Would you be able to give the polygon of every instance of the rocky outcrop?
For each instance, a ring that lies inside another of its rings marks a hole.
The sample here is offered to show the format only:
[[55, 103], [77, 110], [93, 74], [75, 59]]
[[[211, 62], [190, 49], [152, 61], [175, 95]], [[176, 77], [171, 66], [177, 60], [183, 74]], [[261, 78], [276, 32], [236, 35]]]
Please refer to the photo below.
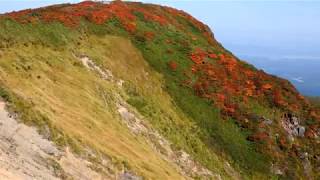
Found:
[[288, 134], [290, 138], [299, 137], [304, 137], [304, 136], [306, 129], [305, 127], [299, 124], [299, 119], [293, 115], [291, 114], [285, 114], [283, 117], [281, 122], [282, 126], [284, 129]]

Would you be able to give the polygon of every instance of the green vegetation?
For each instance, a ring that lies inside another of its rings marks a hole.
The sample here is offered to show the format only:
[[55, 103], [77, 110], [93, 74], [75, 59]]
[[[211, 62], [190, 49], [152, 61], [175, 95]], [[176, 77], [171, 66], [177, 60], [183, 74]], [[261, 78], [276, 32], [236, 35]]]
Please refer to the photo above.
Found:
[[310, 101], [315, 107], [320, 108], [320, 97], [307, 97]]
[[[211, 103], [195, 96], [193, 92], [189, 88], [181, 87], [179, 83], [183, 80], [182, 72], [188, 67], [190, 67], [191, 62], [188, 55], [194, 47], [209, 47], [208, 42], [199, 33], [195, 33], [198, 41], [192, 43], [190, 37], [174, 29], [174, 27], [162, 27], [158, 25], [141, 22], [138, 25], [138, 31], [142, 32], [156, 30], [160, 32], [152, 42], [142, 43], [134, 39], [133, 40], [141, 51], [146, 60], [151, 64], [154, 69], [163, 74], [166, 81], [166, 89], [179, 107], [188, 117], [192, 118], [199, 128], [200, 132], [197, 136], [208, 146], [213, 150], [222, 154], [224, 153], [230, 155], [235, 166], [239, 166], [247, 172], [245, 173], [260, 172], [268, 173], [269, 164], [267, 158], [256, 152], [254, 146], [246, 140], [247, 134], [239, 129], [235, 124], [233, 120], [223, 120], [218, 109], [213, 109]], [[201, 151], [201, 147], [191, 138], [194, 143], [187, 143], [182, 147], [186, 149], [192, 147], [188, 152], [192, 153], [197, 159], [208, 167], [214, 168], [215, 162], [209, 159], [207, 154]], [[179, 64], [178, 72], [172, 72], [166, 65], [170, 60], [174, 60]], [[165, 128], [164, 133], [168, 136], [179, 130], [174, 128], [174, 124], [161, 126]], [[149, 113], [154, 114], [153, 119], [159, 116], [146, 107], [139, 110], [146, 115]], [[166, 39], [170, 39], [174, 43], [170, 44], [166, 44]], [[165, 53], [168, 49], [173, 50], [173, 54]], [[165, 129], [169, 127], [172, 128], [172, 132]], [[218, 52], [221, 49], [211, 49]], [[183, 142], [181, 139], [174, 143]], [[190, 27], [191, 31], [195, 31], [193, 27]], [[186, 42], [184, 47], [181, 42]], [[180, 132], [177, 134], [185, 134]], [[147, 27], [152, 25], [152, 28]]]
[[[87, 89], [96, 82], [103, 89], [107, 88], [95, 80], [84, 80], [85, 73], [78, 64], [67, 51], [77, 54], [85, 54], [92, 58], [98, 64], [109, 68], [118, 76], [133, 84], [135, 89], [127, 91], [129, 97], [127, 101], [149, 120], [151, 124], [173, 143], [176, 149], [183, 149], [192, 155], [196, 159], [213, 171], [223, 173], [223, 165], [218, 161], [224, 161], [215, 154], [217, 154], [234, 162], [234, 166], [246, 170], [244, 176], [249, 173], [262, 172], [267, 169], [265, 164], [260, 165], [255, 162], [264, 162], [263, 157], [255, 152], [251, 144], [245, 140], [245, 132], [241, 132], [231, 120], [224, 121], [219, 115], [219, 109], [214, 110], [209, 103], [198, 98], [188, 89], [181, 87], [176, 83], [183, 78], [182, 73], [169, 71], [166, 63], [173, 59], [179, 63], [178, 71], [181, 72], [191, 64], [186, 54], [196, 47], [201, 46], [207, 46], [207, 42], [199, 35], [197, 43], [183, 43], [192, 40], [187, 35], [179, 33], [172, 27], [162, 27], [155, 23], [146, 23], [141, 21], [138, 27], [141, 32], [158, 30], [162, 32], [154, 41], [149, 42], [134, 35], [132, 40], [141, 51], [143, 55], [153, 68], [164, 75], [164, 85], [157, 85], [159, 92], [164, 86], [172, 97], [178, 107], [174, 105], [168, 96], [167, 107], [159, 103], [164, 100], [162, 96], [152, 97], [154, 92], [143, 88], [147, 87], [139, 82], [133, 82], [132, 76], [124, 75], [119, 68], [120, 63], [108, 62], [103, 59], [103, 54], [108, 54], [109, 43], [114, 43], [117, 38], [103, 40], [106, 34], [111, 34], [120, 36], [129, 37], [127, 33], [119, 26], [117, 20], [112, 19], [103, 26], [96, 25], [84, 21], [77, 31], [69, 29], [58, 23], [48, 24], [29, 24], [23, 25], [10, 20], [1, 20], [0, 36], [3, 40], [2, 47], [11, 48], [27, 44], [7, 57], [7, 61], [0, 63], [3, 73], [1, 77], [9, 76], [12, 81], [6, 79], [5, 86], [24, 95], [20, 98], [12, 100], [12, 106], [24, 121], [40, 127], [48, 126], [52, 135], [52, 140], [58, 144], [63, 145], [81, 144], [96, 147], [98, 142], [88, 141], [79, 134], [85, 132], [80, 126], [91, 129], [98, 126], [96, 120], [85, 120], [89, 116], [71, 115], [66, 117], [83, 117], [86, 123], [82, 125], [77, 125], [77, 130], [73, 133], [67, 126], [61, 127], [59, 117], [56, 117], [59, 110], [51, 106], [52, 102], [48, 101], [42, 97], [43, 91], [37, 95], [35, 87], [44, 87], [46, 96], [50, 97], [49, 87], [55, 86], [54, 98], [71, 96], [72, 101], [68, 101], [68, 98], [58, 99], [60, 104], [66, 104], [63, 111], [75, 112], [70, 107], [77, 108], [76, 102], [71, 102], [76, 98], [85, 102], [90, 101], [100, 108], [104, 105], [97, 104], [100, 100], [91, 98], [99, 98], [98, 91]], [[87, 100], [74, 96], [74, 90], [81, 91], [81, 85], [77, 83], [85, 84], [84, 93], [78, 92], [76, 94], [86, 94], [88, 90], [95, 94], [91, 94]], [[30, 81], [27, 83], [19, 82], [17, 87], [13, 85], [17, 79]], [[34, 97], [30, 106], [23, 97]], [[33, 49], [37, 47], [46, 55], [38, 55]], [[100, 39], [83, 36], [85, 32], [101, 38]], [[165, 44], [166, 38], [177, 43]], [[62, 78], [70, 77], [70, 82], [63, 82]], [[141, 63], [130, 68], [139, 70]], [[169, 54], [165, 52], [170, 49], [178, 53]], [[119, 47], [111, 52], [121, 53]], [[34, 53], [30, 55], [26, 55], [27, 50]], [[103, 115], [104, 110], [98, 110], [99, 114]], [[76, 151], [82, 152], [76, 145]], [[4, 98], [9, 96], [2, 92]], [[15, 61], [13, 57], [20, 57]], [[53, 51], [45, 48], [53, 48]], [[123, 66], [127, 62], [121, 62]], [[73, 78], [80, 76], [78, 80]], [[97, 113], [96, 110], [90, 113]], [[107, 27], [107, 32], [103, 27]], [[72, 76], [67, 75], [72, 72]], [[46, 82], [51, 84], [42, 84]]]
[[[82, 36], [85, 40], [77, 40], [79, 32], [65, 28], [61, 35], [71, 38], [69, 43], [60, 46], [52, 45], [50, 41], [42, 41], [41, 37], [36, 33], [21, 32], [8, 41], [5, 48], [1, 48], [0, 67], [1, 97], [9, 103], [10, 112], [18, 113], [20, 119], [27, 124], [37, 126], [40, 132], [45, 134], [49, 132], [51, 140], [61, 147], [68, 145], [76, 152], [80, 153], [88, 147], [110, 158], [115, 162], [122, 162], [120, 168], [126, 164], [125, 168], [129, 167], [143, 176], [150, 178], [161, 177], [165, 179], [169, 178], [182, 179], [173, 166], [160, 158], [142, 138], [133, 136], [119, 118], [116, 109], [117, 94], [122, 94], [121, 90], [113, 83], [102, 80], [99, 75], [86, 69], [74, 55], [85, 54], [94, 59], [100, 64], [112, 58], [124, 61], [127, 57], [115, 50], [123, 48], [127, 51], [135, 51], [132, 46], [128, 46], [129, 42], [116, 37], [90, 37]], [[33, 31], [38, 32], [37, 28], [54, 30], [55, 25], [49, 24], [33, 26]], [[26, 45], [19, 43], [20, 36], [27, 36], [32, 39], [33, 44]], [[101, 38], [101, 44], [97, 43], [92, 49], [93, 41]], [[12, 26], [24, 26], [17, 23], [10, 22]], [[98, 52], [99, 49], [104, 49], [104, 53]], [[116, 47], [113, 42], [120, 42]], [[123, 68], [127, 68], [126, 64], [122, 64]], [[9, 30], [7, 35], [11, 36]], [[107, 105], [104, 99], [108, 101]], [[113, 47], [113, 49], [106, 48]]]
[[[67, 135], [62, 132], [62, 131], [56, 128], [48, 118], [40, 112], [36, 110], [33, 103], [26, 100], [22, 98], [15, 94], [9, 93], [7, 90], [3, 89], [4, 85], [2, 85], [0, 89], [0, 97], [4, 100], [9, 103], [9, 112], [13, 114], [18, 114], [20, 119], [26, 124], [31, 126], [35, 126], [38, 127], [39, 133], [42, 134], [50, 134], [50, 140], [54, 142], [59, 146], [62, 147], [67, 145], [70, 146], [75, 153], [79, 153], [82, 151], [81, 150], [77, 143]], [[45, 132], [48, 131], [50, 132]]]
[[[38, 127], [40, 132], [44, 134], [49, 130], [51, 139], [61, 147], [71, 146], [74, 151], [80, 154], [87, 147], [109, 157], [120, 165], [119, 169], [130, 169], [149, 179], [182, 179], [172, 163], [165, 161], [148, 143], [143, 135], [134, 136], [122, 121], [117, 109], [118, 105], [127, 102], [133, 112], [140, 114], [144, 124], [149, 125], [171, 142], [174, 150], [184, 150], [196, 160], [214, 173], [220, 174], [223, 178], [266, 179], [277, 178], [270, 174], [270, 167], [281, 158], [295, 163], [290, 165], [285, 176], [295, 178], [302, 174], [302, 166], [298, 158], [293, 158], [288, 148], [281, 149], [277, 144], [293, 146], [281, 138], [286, 133], [281, 126], [281, 116], [296, 109], [308, 110], [302, 98], [288, 82], [257, 71], [252, 65], [232, 58], [231, 53], [214, 40], [203, 25], [182, 12], [176, 11], [169, 13], [170, 9], [162, 7], [157, 8], [146, 4], [145, 9], [151, 8], [157, 12], [138, 11], [140, 4], [130, 4], [137, 9], [132, 12], [120, 2], [115, 2], [112, 8], [117, 14], [111, 17], [103, 16], [106, 11], [94, 11], [85, 8], [83, 17], [73, 21], [64, 14], [56, 18], [45, 16], [50, 23], [45, 23], [39, 20], [34, 23], [21, 23], [5, 18], [0, 18], [0, 95], [9, 105], [10, 111], [17, 114], [24, 123]], [[112, 72], [116, 81], [103, 80], [98, 73], [90, 70], [81, 63], [79, 57], [88, 57], [101, 68]], [[249, 136], [261, 133], [265, 141], [248, 141]], [[37, 18], [42, 16], [34, 12], [28, 15], [21, 15], [22, 20], [27, 17]], [[306, 125], [314, 125], [315, 121], [313, 117], [306, 121]], [[272, 119], [267, 128], [261, 118]], [[313, 105], [320, 107], [319, 99], [312, 98]], [[207, 70], [194, 73], [196, 67]], [[79, 7], [90, 7], [90, 1]], [[251, 114], [257, 117], [248, 120]], [[116, 80], [123, 80], [120, 86]], [[201, 95], [198, 91], [208, 91]], [[60, 15], [57, 9], [54, 15]], [[200, 83], [199, 88], [193, 87]], [[234, 82], [228, 83], [234, 77]], [[93, 159], [97, 164], [99, 159]], [[232, 164], [228, 169], [227, 163]], [[215, 76], [221, 72], [225, 74]], [[212, 75], [202, 76], [207, 73]]]
[[70, 31], [70, 29], [64, 26], [60, 23], [51, 23], [47, 25], [39, 24], [22, 24], [9, 19], [1, 19], [0, 24], [1, 29], [0, 30], [0, 37], [1, 41], [0, 44], [0, 48], [10, 47], [14, 44], [18, 44], [26, 46], [30, 44], [34, 44], [58, 48], [73, 42], [76, 38], [77, 33]]

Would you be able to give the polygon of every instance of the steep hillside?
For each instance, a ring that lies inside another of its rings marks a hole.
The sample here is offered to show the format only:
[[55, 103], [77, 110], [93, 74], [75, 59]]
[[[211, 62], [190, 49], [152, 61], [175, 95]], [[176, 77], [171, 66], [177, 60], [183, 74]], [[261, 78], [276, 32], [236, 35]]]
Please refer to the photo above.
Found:
[[309, 101], [315, 105], [313, 106], [320, 107], [320, 97], [308, 97]]
[[[320, 110], [312, 105], [286, 80], [267, 74], [236, 57], [215, 40], [209, 28], [186, 13], [172, 8], [140, 3], [115, 1], [109, 3], [87, 2], [76, 4], [65, 4], [30, 10], [9, 13], [0, 16], [0, 94], [10, 113], [18, 122], [37, 127], [43, 138], [52, 141], [60, 152], [70, 147], [74, 156], [81, 159], [73, 162], [87, 161], [91, 170], [99, 174], [102, 179], [116, 178], [177, 179], [191, 178], [210, 179], [235, 179], [306, 178], [310, 179], [318, 177], [320, 167], [319, 132]], [[60, 178], [78, 177], [65, 167], [59, 158], [51, 157], [50, 165], [61, 171], [51, 173]]]

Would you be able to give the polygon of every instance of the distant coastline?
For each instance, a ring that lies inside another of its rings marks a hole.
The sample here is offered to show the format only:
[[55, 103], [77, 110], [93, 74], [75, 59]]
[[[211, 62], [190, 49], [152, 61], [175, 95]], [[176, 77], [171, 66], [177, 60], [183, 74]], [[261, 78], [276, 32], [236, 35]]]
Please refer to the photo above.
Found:
[[320, 83], [319, 79], [320, 75], [320, 58], [314, 57], [296, 57], [292, 56], [290, 57], [268, 58], [270, 57], [247, 55], [240, 55], [240, 59], [244, 60], [260, 69], [261, 69], [268, 73], [287, 79], [294, 84], [297, 89], [303, 94], [307, 96], [320, 96]]

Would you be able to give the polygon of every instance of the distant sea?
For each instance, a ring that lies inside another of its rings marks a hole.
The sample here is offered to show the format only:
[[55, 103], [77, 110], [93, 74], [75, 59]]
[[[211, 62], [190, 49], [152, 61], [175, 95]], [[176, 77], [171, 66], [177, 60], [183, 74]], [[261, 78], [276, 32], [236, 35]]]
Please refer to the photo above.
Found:
[[311, 96], [320, 96], [320, 57], [280, 57], [282, 58], [276, 57], [272, 58], [266, 57], [253, 56], [245, 55], [237, 55], [241, 59], [253, 65], [259, 69], [261, 69], [270, 74], [287, 79], [294, 84], [298, 91], [304, 95]]

